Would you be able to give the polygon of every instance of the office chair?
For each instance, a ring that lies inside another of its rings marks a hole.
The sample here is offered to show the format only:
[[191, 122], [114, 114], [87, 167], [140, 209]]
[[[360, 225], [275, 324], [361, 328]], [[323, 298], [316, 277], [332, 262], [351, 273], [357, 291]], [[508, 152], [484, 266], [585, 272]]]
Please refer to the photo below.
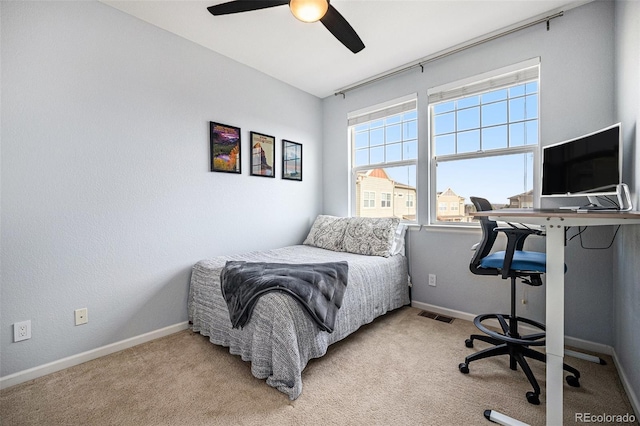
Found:
[[[529, 403], [539, 405], [540, 388], [525, 358], [530, 358], [543, 362], [547, 361], [545, 354], [530, 348], [532, 346], [544, 346], [545, 326], [537, 321], [517, 316], [516, 311], [516, 280], [521, 279], [524, 284], [535, 286], [542, 285], [541, 275], [546, 271], [546, 254], [537, 252], [523, 251], [525, 239], [530, 235], [543, 235], [542, 231], [510, 224], [506, 227], [498, 227], [496, 222], [482, 216], [480, 222], [482, 233], [482, 240], [474, 246], [475, 253], [470, 264], [471, 273], [478, 275], [499, 275], [503, 279], [511, 279], [511, 314], [483, 314], [474, 318], [474, 324], [485, 335], [473, 334], [465, 342], [466, 347], [472, 348], [474, 339], [495, 345], [465, 357], [464, 363], [459, 363], [459, 370], [465, 374], [469, 374], [469, 362], [500, 355], [510, 355], [510, 369], [517, 370], [517, 364], [521, 367], [533, 388], [533, 392], [527, 392], [526, 397]], [[579, 387], [580, 372], [564, 363], [562, 368], [572, 374], [565, 378], [570, 386]], [[500, 231], [507, 235], [507, 250], [490, 253]], [[491, 210], [492, 206], [485, 198], [470, 197], [477, 211]], [[521, 335], [518, 329], [520, 322], [541, 331], [528, 335]], [[495, 331], [482, 324], [486, 320], [498, 321], [501, 331]]]

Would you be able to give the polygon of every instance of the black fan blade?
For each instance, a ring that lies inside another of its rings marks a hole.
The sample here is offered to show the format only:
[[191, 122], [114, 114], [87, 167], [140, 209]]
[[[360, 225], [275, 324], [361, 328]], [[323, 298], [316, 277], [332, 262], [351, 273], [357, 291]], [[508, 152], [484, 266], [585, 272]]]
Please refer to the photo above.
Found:
[[210, 13], [215, 16], [256, 10], [278, 6], [289, 4], [289, 0], [236, 0], [211, 6], [207, 8]]
[[325, 27], [343, 44], [354, 53], [357, 53], [366, 47], [355, 31], [342, 15], [330, 4], [329, 5], [327, 12], [320, 20]]

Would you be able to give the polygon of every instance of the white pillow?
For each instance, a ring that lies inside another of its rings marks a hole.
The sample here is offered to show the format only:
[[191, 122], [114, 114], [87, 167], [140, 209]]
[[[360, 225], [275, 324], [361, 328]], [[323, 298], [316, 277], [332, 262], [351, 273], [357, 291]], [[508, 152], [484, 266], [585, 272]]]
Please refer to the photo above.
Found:
[[405, 235], [407, 230], [407, 226], [403, 224], [399, 224], [395, 231], [394, 236], [393, 242], [390, 251], [391, 256], [399, 254], [405, 255]]
[[310, 231], [303, 244], [335, 251], [343, 251], [343, 240], [348, 222], [348, 218], [337, 217], [326, 215], [319, 215], [314, 222]]

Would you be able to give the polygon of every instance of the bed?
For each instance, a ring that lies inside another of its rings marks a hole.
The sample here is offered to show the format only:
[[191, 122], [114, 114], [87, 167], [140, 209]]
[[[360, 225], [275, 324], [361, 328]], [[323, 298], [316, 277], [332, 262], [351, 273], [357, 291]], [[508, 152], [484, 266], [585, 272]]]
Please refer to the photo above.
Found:
[[[322, 215], [317, 218], [303, 244], [263, 251], [218, 257], [201, 261], [193, 266], [189, 295], [188, 309], [192, 330], [208, 337], [211, 343], [229, 348], [229, 352], [251, 362], [251, 372], [257, 378], [266, 379], [267, 384], [286, 394], [293, 401], [302, 393], [302, 372], [310, 359], [324, 356], [329, 345], [342, 339], [386, 312], [409, 304], [408, 269], [406, 258], [403, 254], [404, 233], [397, 219], [340, 218]], [[220, 275], [227, 261], [268, 262], [297, 264], [347, 261], [348, 265], [348, 283], [341, 306], [336, 315], [333, 332], [322, 331], [296, 299], [285, 293], [276, 291], [263, 294], [255, 305], [249, 322], [241, 329], [232, 327], [226, 302], [222, 296]]]

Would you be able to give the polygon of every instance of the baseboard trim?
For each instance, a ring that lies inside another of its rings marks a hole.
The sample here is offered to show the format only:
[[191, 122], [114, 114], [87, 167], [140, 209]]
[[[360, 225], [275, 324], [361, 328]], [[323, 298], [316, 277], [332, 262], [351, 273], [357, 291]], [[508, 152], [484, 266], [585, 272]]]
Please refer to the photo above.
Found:
[[[613, 355], [613, 349], [611, 346], [581, 339], [569, 336], [565, 336], [565, 345], [571, 346], [583, 350], [609, 355]], [[436, 313], [473, 322], [476, 315], [465, 312], [445, 308], [435, 305], [414, 301], [412, 301], [411, 306]], [[487, 320], [482, 323], [492, 326], [499, 327], [498, 321]], [[536, 332], [536, 329], [523, 325], [521, 329], [529, 332]]]
[[94, 349], [22, 371], [17, 372], [7, 376], [0, 377], [0, 389], [4, 389], [24, 382], [92, 360], [107, 355], [162, 337], [187, 329], [189, 324], [185, 321], [137, 336]]
[[630, 384], [631, 383], [614, 349], [612, 355], [613, 360], [624, 389], [636, 415], [636, 420], [640, 415], [640, 400], [637, 395], [634, 391]]

